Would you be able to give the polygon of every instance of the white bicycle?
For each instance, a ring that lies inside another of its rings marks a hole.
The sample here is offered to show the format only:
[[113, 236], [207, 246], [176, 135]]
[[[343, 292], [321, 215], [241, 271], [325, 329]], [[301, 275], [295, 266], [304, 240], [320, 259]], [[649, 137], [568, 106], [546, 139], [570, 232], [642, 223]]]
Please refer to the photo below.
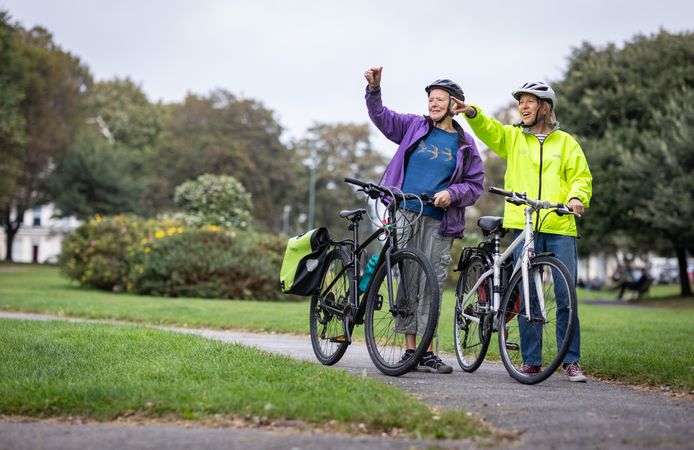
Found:
[[[535, 254], [532, 215], [541, 210], [551, 210], [559, 215], [574, 214], [566, 205], [529, 199], [525, 193], [511, 192], [492, 187], [489, 192], [507, 197], [506, 201], [519, 205], [525, 205], [525, 227], [504, 252], [500, 253], [500, 239], [506, 232], [501, 217], [483, 216], [477, 221], [485, 236], [492, 236], [477, 247], [465, 248], [456, 269], [461, 272], [456, 291], [456, 302], [454, 320], [454, 336], [457, 359], [463, 371], [472, 372], [478, 369], [486, 356], [492, 333], [498, 332], [499, 351], [503, 363], [511, 377], [523, 384], [536, 384], [548, 378], [557, 370], [568, 350], [574, 332], [577, 307], [575, 283], [565, 264], [551, 254]], [[523, 244], [518, 260], [513, 264], [513, 251]]]

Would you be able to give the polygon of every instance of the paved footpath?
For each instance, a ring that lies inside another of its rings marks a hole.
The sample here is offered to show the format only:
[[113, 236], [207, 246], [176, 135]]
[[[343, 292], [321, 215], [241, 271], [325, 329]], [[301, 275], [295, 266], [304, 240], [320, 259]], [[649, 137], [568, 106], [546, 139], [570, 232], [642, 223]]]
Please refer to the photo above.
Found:
[[[478, 415], [495, 428], [517, 433], [518, 439], [502, 442], [497, 448], [544, 449], [694, 449], [694, 401], [669, 397], [657, 393], [590, 380], [586, 383], [571, 383], [558, 374], [536, 386], [524, 386], [510, 378], [501, 364], [486, 363], [472, 375], [456, 369], [451, 375], [433, 375], [414, 372], [397, 378], [383, 376], [373, 365], [364, 346], [355, 344], [350, 347], [341, 361], [333, 367], [357, 374], [364, 374], [400, 388], [429, 405], [450, 409], [461, 409]], [[239, 429], [185, 428], [170, 426], [130, 426], [107, 424], [83, 425], [0, 422], [0, 450], [40, 448], [51, 449], [86, 449], [98, 446], [101, 450], [121, 448], [182, 448], [241, 449], [256, 448], [279, 449], [336, 449], [489, 448], [489, 443], [437, 441], [433, 442], [342, 436], [301, 432]], [[248, 345], [299, 359], [315, 361], [309, 337], [285, 335], [186, 329], [164, 328], [176, 332], [195, 334], [211, 339]], [[57, 320], [52, 316], [0, 313], [0, 317], [39, 320]], [[457, 367], [454, 355], [443, 355], [445, 361]]]

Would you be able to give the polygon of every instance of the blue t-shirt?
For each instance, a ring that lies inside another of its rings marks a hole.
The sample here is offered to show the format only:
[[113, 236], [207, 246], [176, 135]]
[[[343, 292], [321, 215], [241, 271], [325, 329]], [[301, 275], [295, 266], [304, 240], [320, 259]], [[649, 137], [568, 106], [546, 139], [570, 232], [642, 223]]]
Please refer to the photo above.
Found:
[[[457, 132], [449, 132], [435, 128], [426, 137], [419, 142], [417, 147], [411, 154], [406, 168], [402, 190], [406, 193], [420, 194], [425, 193], [432, 197], [436, 193], [447, 188], [456, 166], [457, 151], [460, 145], [460, 139]], [[443, 218], [444, 209], [433, 206], [424, 206], [423, 214], [439, 220]], [[420, 204], [416, 201], [408, 201], [405, 207], [418, 213]]]

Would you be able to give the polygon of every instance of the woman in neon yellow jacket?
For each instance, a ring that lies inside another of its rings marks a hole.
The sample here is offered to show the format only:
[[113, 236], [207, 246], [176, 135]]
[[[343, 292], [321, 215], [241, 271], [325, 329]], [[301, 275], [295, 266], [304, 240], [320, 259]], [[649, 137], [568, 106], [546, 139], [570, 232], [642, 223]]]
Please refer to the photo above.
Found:
[[[580, 146], [572, 136], [561, 130], [555, 118], [556, 96], [552, 88], [543, 82], [530, 82], [524, 84], [511, 94], [518, 102], [522, 122], [517, 125], [504, 125], [487, 115], [479, 108], [455, 99], [454, 113], [463, 113], [476, 136], [493, 151], [508, 161], [505, 176], [505, 190], [525, 192], [531, 197], [555, 203], [566, 203], [580, 215], [589, 204], [592, 192], [592, 177], [584, 154]], [[536, 232], [535, 243], [537, 252], [552, 252], [564, 262], [576, 281], [578, 259], [576, 245], [577, 230], [574, 215], [558, 216], [547, 211], [533, 218]], [[586, 381], [579, 364], [580, 354], [580, 326], [576, 318], [576, 330], [564, 363], [564, 370], [570, 381]], [[521, 340], [524, 363], [520, 370], [530, 373], [539, 372], [539, 342], [534, 342], [521, 324]], [[520, 233], [525, 223], [523, 207], [505, 203], [504, 226]], [[514, 257], [521, 251], [519, 246]]]

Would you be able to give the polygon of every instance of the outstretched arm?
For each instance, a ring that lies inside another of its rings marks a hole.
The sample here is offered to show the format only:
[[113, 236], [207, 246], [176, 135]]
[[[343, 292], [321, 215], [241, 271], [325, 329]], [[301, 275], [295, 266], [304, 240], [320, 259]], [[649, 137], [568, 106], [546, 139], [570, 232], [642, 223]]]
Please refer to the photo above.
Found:
[[383, 106], [382, 102], [380, 85], [381, 81], [382, 67], [373, 67], [365, 71], [364, 76], [368, 84], [365, 97], [369, 116], [372, 121], [381, 132], [390, 140], [398, 144], [400, 144], [405, 135], [413, 117], [419, 117], [414, 115], [396, 113]]
[[507, 158], [509, 141], [507, 137], [508, 130], [512, 127], [505, 126], [495, 119], [486, 115], [475, 106], [470, 105], [452, 96], [452, 103], [451, 110], [453, 114], [463, 113], [468, 123], [477, 137], [482, 141], [493, 151], [503, 158]]
[[380, 87], [381, 77], [383, 66], [373, 67], [366, 70], [364, 75], [370, 88], [376, 89]]

